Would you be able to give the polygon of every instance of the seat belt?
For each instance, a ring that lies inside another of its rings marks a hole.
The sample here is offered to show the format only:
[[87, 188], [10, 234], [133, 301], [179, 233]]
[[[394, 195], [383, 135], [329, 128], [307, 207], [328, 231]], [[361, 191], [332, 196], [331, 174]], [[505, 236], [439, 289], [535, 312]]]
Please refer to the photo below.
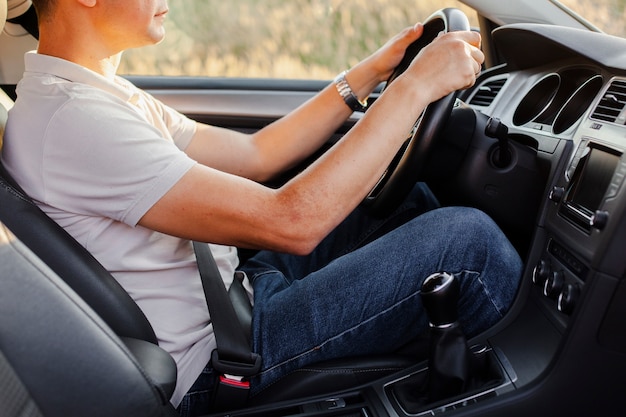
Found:
[[211, 366], [220, 374], [215, 393], [214, 406], [216, 411], [223, 410], [234, 404], [246, 404], [250, 387], [247, 379], [260, 371], [261, 363], [261, 356], [251, 351], [251, 347], [231, 301], [218, 268], [210, 251], [208, 244], [194, 241], [193, 245], [204, 292], [213, 326], [217, 347], [211, 354]]

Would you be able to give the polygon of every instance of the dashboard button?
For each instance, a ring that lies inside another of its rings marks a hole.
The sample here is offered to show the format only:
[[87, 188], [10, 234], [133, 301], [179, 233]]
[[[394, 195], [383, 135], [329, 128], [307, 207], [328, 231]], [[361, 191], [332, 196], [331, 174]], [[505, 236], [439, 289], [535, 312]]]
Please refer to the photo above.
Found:
[[563, 271], [554, 271], [548, 278], [545, 282], [543, 292], [545, 296], [556, 299], [562, 291], [564, 284], [564, 275]]
[[608, 222], [609, 217], [609, 213], [606, 211], [597, 210], [592, 216], [590, 220], [590, 225], [598, 230], [603, 230], [606, 226]]
[[550, 261], [545, 259], [541, 259], [536, 266], [533, 271], [533, 283], [542, 287], [550, 275], [551, 271]]
[[568, 315], [572, 313], [580, 295], [580, 289], [578, 285], [572, 284], [566, 284], [558, 298], [557, 305], [558, 310]]

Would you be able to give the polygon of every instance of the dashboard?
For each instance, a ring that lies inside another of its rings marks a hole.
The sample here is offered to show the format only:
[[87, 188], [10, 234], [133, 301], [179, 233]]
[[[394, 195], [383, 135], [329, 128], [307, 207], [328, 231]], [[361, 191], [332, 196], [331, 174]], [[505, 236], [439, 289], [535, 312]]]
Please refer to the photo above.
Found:
[[[470, 105], [504, 121], [512, 132], [532, 137], [537, 143], [538, 151], [555, 166], [552, 183], [546, 191], [545, 205], [538, 226], [550, 233], [545, 258], [539, 261], [533, 275], [535, 284], [541, 286], [545, 296], [557, 299], [559, 310], [570, 314], [589, 271], [595, 268], [621, 277], [624, 267], [611, 266], [608, 249], [613, 241], [624, 216], [624, 200], [623, 182], [626, 170], [626, 40], [593, 32], [585, 32], [559, 27], [527, 24], [503, 27], [494, 32], [494, 39], [508, 64], [499, 73], [484, 80], [469, 99]], [[554, 258], [569, 273], [554, 271], [547, 261]]]
[[[511, 138], [523, 138], [523, 146], [532, 146], [549, 167], [527, 259], [527, 266], [517, 308], [518, 315], [489, 340], [503, 351], [517, 373], [514, 385], [520, 387], [530, 383], [560, 363], [575, 369], [569, 377], [560, 381], [563, 387], [571, 385], [571, 381], [587, 378], [599, 380], [598, 372], [608, 378], [608, 369], [615, 367], [616, 376], [622, 367], [614, 360], [626, 353], [626, 336], [622, 326], [626, 300], [624, 243], [626, 236], [626, 191], [623, 183], [626, 172], [626, 40], [602, 34], [544, 25], [521, 24], [502, 27], [494, 31], [493, 38], [498, 52], [506, 64], [486, 72], [475, 89], [464, 100], [476, 111], [501, 120], [508, 127]], [[596, 370], [582, 369], [581, 360], [589, 360], [591, 353], [606, 357], [596, 362]], [[577, 352], [567, 359], [562, 346]]]

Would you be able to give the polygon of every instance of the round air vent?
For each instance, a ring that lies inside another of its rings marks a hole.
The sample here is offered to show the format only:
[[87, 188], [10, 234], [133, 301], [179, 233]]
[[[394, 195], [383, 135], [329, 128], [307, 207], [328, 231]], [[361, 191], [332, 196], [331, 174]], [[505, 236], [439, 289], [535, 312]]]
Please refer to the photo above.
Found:
[[551, 73], [546, 76], [536, 83], [524, 97], [521, 101], [515, 112], [513, 119], [513, 123], [518, 126], [522, 126], [531, 121], [541, 114], [550, 104], [556, 95], [560, 85], [561, 79], [559, 75], [555, 73]]
[[603, 80], [600, 75], [596, 75], [588, 80], [581, 86], [574, 93], [568, 100], [557, 115], [553, 125], [553, 133], [560, 134], [564, 132], [580, 119], [587, 110], [603, 86]]

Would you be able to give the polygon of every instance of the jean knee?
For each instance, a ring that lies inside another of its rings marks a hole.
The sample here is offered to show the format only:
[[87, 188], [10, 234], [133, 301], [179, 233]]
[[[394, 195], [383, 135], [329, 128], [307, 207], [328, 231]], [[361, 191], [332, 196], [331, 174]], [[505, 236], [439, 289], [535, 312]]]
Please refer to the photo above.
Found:
[[465, 236], [471, 239], [465, 239], [477, 243], [482, 242], [495, 247], [497, 243], [504, 243], [508, 244], [509, 240], [501, 229], [489, 215], [479, 209], [468, 207], [452, 207], [448, 209], [456, 211], [452, 216], [458, 221], [453, 221], [448, 223], [452, 229], [451, 233], [456, 236]]

